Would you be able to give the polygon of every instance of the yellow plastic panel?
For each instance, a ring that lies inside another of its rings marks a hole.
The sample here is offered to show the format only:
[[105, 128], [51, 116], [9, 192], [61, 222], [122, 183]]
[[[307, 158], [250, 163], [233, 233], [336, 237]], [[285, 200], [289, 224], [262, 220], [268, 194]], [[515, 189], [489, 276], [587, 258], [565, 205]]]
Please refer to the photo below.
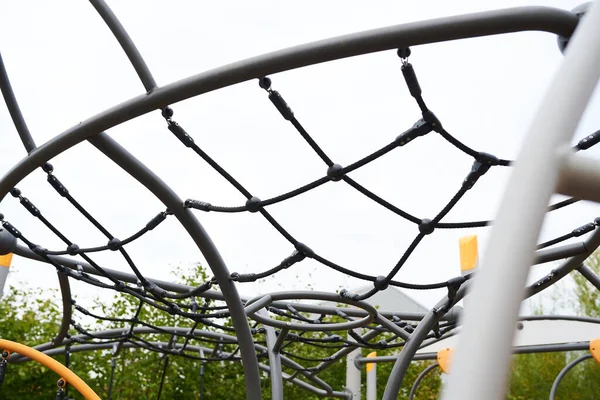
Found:
[[460, 255], [461, 271], [468, 271], [473, 269], [477, 267], [478, 261], [478, 241], [476, 235], [459, 238]]
[[[367, 363], [366, 366], [366, 372], [368, 373], [374, 368], [375, 364], [376, 363]], [[365, 357], [369, 358], [373, 358], [377, 356], [377, 352], [371, 352]]]
[[0, 255], [0, 267], [10, 267], [13, 255], [12, 253], [9, 253], [5, 255]]
[[446, 348], [439, 351], [438, 350], [437, 359], [438, 363], [443, 372], [447, 374], [450, 373], [450, 369], [451, 361], [454, 351], [454, 349], [450, 348]]
[[590, 352], [592, 355], [595, 361], [600, 364], [600, 338], [593, 339], [595, 340], [590, 341], [590, 347], [589, 345]]

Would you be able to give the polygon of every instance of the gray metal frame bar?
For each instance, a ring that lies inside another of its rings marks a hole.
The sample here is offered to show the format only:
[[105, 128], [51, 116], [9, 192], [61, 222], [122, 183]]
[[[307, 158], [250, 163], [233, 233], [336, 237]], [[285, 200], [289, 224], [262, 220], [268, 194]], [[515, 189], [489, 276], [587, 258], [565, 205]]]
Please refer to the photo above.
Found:
[[[582, 261], [589, 256], [600, 244], [600, 231], [594, 231], [586, 241], [536, 251], [536, 264], [554, 261], [565, 257], [582, 255]], [[351, 317], [365, 317], [368, 313], [362, 310], [293, 303], [294, 307], [300, 311], [309, 313], [335, 315], [338, 310], [342, 310]], [[52, 260], [61, 265], [76, 270], [79, 264], [86, 273], [100, 276], [96, 270], [85, 262], [62, 256], [49, 256]], [[194, 287], [186, 285], [149, 278], [148, 280], [167, 290], [179, 293], [187, 293]], [[47, 263], [42, 257], [36, 254], [27, 247], [18, 244], [15, 246], [11, 246], [8, 252], [30, 259]], [[395, 316], [403, 320], [420, 321], [426, 314], [399, 312], [401, 313], [381, 312], [379, 314], [387, 318]], [[565, 276], [574, 268], [578, 261], [570, 259], [553, 271], [552, 276], [556, 278]], [[109, 274], [122, 281], [133, 284], [137, 283], [137, 277], [130, 273], [104, 268]], [[461, 309], [454, 307], [451, 311], [444, 315], [441, 320], [452, 321], [457, 321]], [[200, 296], [216, 300], [225, 300], [220, 292], [209, 290]], [[285, 309], [290, 303], [283, 301], [274, 301], [270, 306]], [[544, 284], [541, 288], [533, 284], [531, 291], [535, 287], [539, 291], [549, 286]], [[242, 301], [246, 303], [247, 299], [242, 297]]]
[[389, 376], [382, 399], [383, 400], [396, 400], [403, 380], [407, 370], [421, 344], [427, 335], [439, 321], [444, 310], [451, 307], [463, 298], [467, 293], [472, 281], [467, 281], [461, 286], [452, 300], [447, 297], [444, 298], [436, 304], [419, 324], [401, 351], [399, 355], [395, 357], [395, 364]]
[[[587, 350], [589, 349], [589, 342], [580, 342], [576, 343], [552, 344], [542, 345], [526, 346], [513, 348], [511, 355], [512, 354], [529, 354], [538, 353], [561, 352], [565, 352]], [[398, 361], [398, 356], [377, 356], [379, 357], [368, 358], [364, 357], [356, 358], [355, 363], [362, 366], [368, 363], [389, 363]], [[417, 354], [413, 357], [413, 361], [436, 360], [437, 358], [437, 353], [433, 352], [428, 353], [423, 353]]]
[[184, 203], [174, 191], [155, 174], [119, 144], [105, 133], [101, 133], [96, 136], [88, 139], [90, 143], [142, 184], [169, 208], [194, 241], [205, 258], [215, 276], [228, 307], [238, 340], [243, 364], [248, 399], [261, 399], [261, 390], [258, 363], [253, 347], [254, 343], [240, 297], [234, 284], [229, 278], [229, 271], [216, 247], [194, 214], [189, 209], [184, 207]]
[[107, 4], [102, 0], [89, 0], [90, 2], [102, 18], [120, 44], [143, 84], [147, 92], [151, 92], [157, 85], [149, 69], [134, 43], [118, 19]]
[[8, 109], [16, 129], [27, 152], [30, 153], [37, 148], [28, 128], [17, 101], [4, 64], [1, 54], [0, 55], [0, 90], [1, 90]]
[[[171, 210], [193, 239], [205, 257], [219, 284], [225, 300], [228, 306], [233, 324], [239, 339], [239, 344], [243, 365], [248, 399], [261, 399], [260, 379], [257, 356], [252, 350], [253, 341], [240, 298], [234, 283], [229, 280], [229, 271], [214, 244], [199, 222], [191, 212], [183, 207], [183, 202], [167, 185], [142, 163], [136, 159], [115, 141], [101, 132], [91, 143], [151, 191]], [[151, 73], [139, 51], [118, 19], [103, 0], [89, 0], [103, 19], [123, 49], [137, 73], [147, 92], [154, 90], [157, 85]]]
[[440, 365], [438, 363], [434, 363], [424, 369], [418, 376], [414, 382], [411, 388], [409, 395], [408, 400], [413, 400], [414, 397], [422, 380], [432, 371]]
[[[19, 106], [7, 73], [6, 68], [0, 53], [0, 90], [2, 93], [13, 123], [27, 152], [30, 153], [36, 149], [35, 142], [30, 132]], [[63, 312], [61, 324], [58, 332], [53, 341], [56, 345], [60, 345], [68, 333], [72, 314], [70, 284], [67, 276], [58, 271], [58, 277], [63, 305]], [[12, 243], [16, 246], [16, 241]]]
[[573, 321], [589, 323], [600, 324], [600, 318], [589, 317], [585, 316], [561, 315], [533, 315], [529, 316], [524, 316], [519, 318], [519, 320], [524, 321], [547, 320], [554, 320]]
[[559, 385], [562, 380], [570, 370], [580, 363], [588, 359], [592, 358], [592, 354], [585, 354], [572, 361], [563, 368], [557, 376], [553, 383], [549, 397], [549, 400], [555, 400], [557, 390]]
[[587, 254], [588, 250], [584, 242], [578, 242], [576, 243], [568, 244], [560, 246], [552, 247], [536, 251], [534, 264], [541, 264], [554, 261], [561, 259], [572, 257], [582, 254]]
[[581, 264], [577, 269], [578, 272], [582, 275], [595, 287], [599, 290], [600, 290], [600, 277], [599, 277], [589, 268], [584, 264]]
[[[508, 184], [490, 235], [489, 243], [481, 263], [483, 267], [476, 276], [471, 300], [465, 310], [463, 328], [453, 363], [453, 373], [442, 396], [442, 400], [502, 400], [506, 392], [512, 344], [520, 305], [525, 295], [526, 278], [531, 264], [537, 239], [551, 194], [559, 181], [559, 172], [567, 159], [573, 154], [569, 142], [600, 76], [600, 7], [595, 2], [582, 19], [565, 52], [565, 59], [542, 103], [524, 142]], [[588, 191], [596, 190], [594, 185]]]
[[530, 297], [544, 290], [566, 276], [572, 271], [578, 268], [600, 245], [600, 229], [595, 229], [585, 241], [586, 252], [565, 260], [560, 266], [556, 268], [548, 275], [540, 279], [528, 287], [525, 291], [526, 297]]
[[[288, 305], [293, 305], [298, 311], [317, 314], [337, 315], [338, 310], [342, 311], [352, 317], [364, 317], [369, 314], [365, 310], [347, 308], [329, 307], [307, 304], [295, 303], [283, 301], [274, 301], [270, 306], [282, 309], [286, 309]], [[76, 270], [78, 265], [82, 267], [85, 272], [91, 275], [101, 276], [95, 269], [85, 262], [62, 256], [47, 256], [57, 263], [68, 268]], [[188, 293], [193, 287], [191, 286], [149, 278], [148, 280], [163, 288], [178, 293]], [[26, 258], [46, 263], [44, 259], [25, 246], [18, 244], [10, 251], [15, 254]], [[127, 283], [136, 284], [137, 278], [132, 274], [108, 268], [102, 268], [108, 273], [118, 279]], [[397, 313], [383, 312], [379, 314], [388, 318], [395, 316], [403, 320], [418, 321], [426, 315], [421, 313]], [[198, 296], [216, 300], [225, 300], [220, 291], [209, 290]], [[457, 321], [460, 310], [455, 308], [443, 317], [443, 320], [450, 321]], [[242, 301], [246, 302], [248, 300], [242, 297]]]
[[[287, 328], [302, 331], [345, 330], [363, 327], [375, 320], [378, 320], [379, 315], [375, 307], [364, 301], [355, 301], [334, 293], [310, 291], [290, 291], [286, 292], [279, 292], [257, 297], [248, 301], [246, 305], [246, 312], [249, 317], [266, 326], [272, 326], [282, 329]], [[361, 319], [340, 323], [302, 324], [277, 320], [269, 318], [267, 313], [266, 316], [256, 314], [257, 308], [265, 307], [271, 304], [275, 300], [288, 300], [291, 299], [297, 299], [312, 300], [329, 301], [347, 304], [360, 308], [366, 311], [369, 314]]]

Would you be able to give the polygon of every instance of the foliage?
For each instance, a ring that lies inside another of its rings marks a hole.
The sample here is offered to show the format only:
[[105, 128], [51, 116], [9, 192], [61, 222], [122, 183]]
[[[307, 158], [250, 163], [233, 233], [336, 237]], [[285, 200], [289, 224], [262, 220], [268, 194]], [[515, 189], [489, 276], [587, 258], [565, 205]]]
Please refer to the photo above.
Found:
[[[0, 302], [0, 337], [29, 345], [34, 345], [50, 341], [59, 328], [61, 319], [61, 309], [50, 299], [59, 296], [56, 290], [44, 294], [41, 289], [19, 289], [11, 286], [5, 293]], [[7, 377], [0, 389], [0, 399], [21, 399], [25, 400], [38, 399], [49, 394], [49, 389], [56, 388], [57, 376], [45, 367], [36, 363], [26, 363], [16, 367], [8, 365]]]
[[[517, 355], [513, 364], [510, 385], [509, 400], [548, 399], [552, 385], [556, 377], [565, 365], [586, 352], [560, 352], [556, 353], [546, 353]], [[586, 400], [600, 398], [600, 368], [595, 362], [587, 360], [580, 364], [570, 371], [561, 382], [557, 392], [556, 399]], [[571, 307], [579, 316], [600, 317], [600, 292], [585, 279], [580, 273], [571, 274], [576, 286], [571, 294], [563, 285], [558, 290], [554, 297], [554, 304], [568, 301], [570, 296], [575, 297]], [[586, 265], [592, 269], [596, 274], [600, 274], [600, 253], [597, 252], [586, 260]], [[549, 314], [542, 306], [537, 310], [539, 314]]]
[[[31, 345], [36, 345], [51, 340], [60, 325], [61, 311], [54, 299], [59, 299], [57, 291], [43, 293], [38, 289], [22, 289], [10, 287], [0, 303], [0, 337]], [[114, 399], [157, 398], [165, 360], [161, 354], [139, 348], [124, 348], [119, 351], [116, 361], [112, 393]], [[509, 400], [547, 399], [553, 381], [565, 364], [581, 354], [581, 352], [547, 353], [515, 356], [510, 384]], [[5, 381], [0, 388], [0, 399], [19, 399], [26, 400], [51, 397], [55, 392], [57, 376], [39, 364], [29, 362], [9, 365]], [[224, 361], [204, 363], [203, 399], [244, 399], [245, 395], [243, 370], [239, 362]], [[200, 399], [200, 361], [169, 355], [161, 399]], [[70, 358], [70, 368], [85, 380], [103, 399], [108, 395], [111, 372], [112, 348], [98, 351], [73, 353]], [[586, 361], [569, 373], [560, 386], [558, 399], [593, 399], [600, 389], [600, 369], [595, 363]], [[580, 276], [575, 276], [575, 308], [580, 315], [600, 317], [600, 297], [597, 290]], [[297, 341], [286, 346], [284, 350], [287, 356], [305, 366], [316, 366], [320, 361], [308, 361], [327, 357], [344, 346], [340, 343], [327, 345], [335, 348], [314, 347]], [[134, 315], [139, 304], [135, 298], [117, 293], [110, 302], [97, 300], [88, 310], [104, 316], [126, 318]], [[143, 306], [139, 316], [140, 320], [156, 326], [177, 326], [188, 329], [193, 325], [191, 321], [158, 310], [149, 306]], [[342, 359], [318, 375], [335, 390], [344, 390], [346, 362]], [[82, 327], [92, 332], [102, 329], [119, 328], [125, 330], [131, 325], [127, 322], [108, 322], [82, 316], [77, 312], [74, 317]], [[441, 386], [440, 372], [433, 372], [421, 384], [416, 399], [437, 399]], [[194, 285], [207, 280], [208, 276], [200, 265], [188, 271], [177, 269], [174, 274], [179, 282]], [[407, 399], [410, 388], [417, 376], [431, 362], [414, 362], [408, 370], [399, 398]], [[286, 381], [284, 385], [285, 398], [292, 400], [310, 400], [320, 398]], [[393, 363], [385, 363], [377, 365], [378, 399], [381, 395]], [[167, 342], [172, 338], [168, 333], [143, 335], [143, 340]], [[264, 399], [271, 399], [269, 376], [263, 372], [262, 386]], [[600, 256], [595, 255], [586, 262], [596, 273], [600, 273]], [[377, 350], [378, 355], [396, 354], [400, 349]], [[223, 343], [222, 350], [226, 352], [236, 352], [236, 346]], [[260, 343], [265, 341], [265, 333], [257, 333], [254, 338]], [[304, 338], [321, 338], [321, 333], [305, 333]], [[212, 347], [215, 343], [204, 343], [194, 340], [190, 344]], [[259, 362], [268, 365], [266, 354], [259, 353]], [[71, 388], [70, 398], [79, 399], [79, 394]], [[231, 320], [216, 320], [231, 328]], [[204, 330], [223, 332], [217, 328], [204, 326]], [[329, 317], [328, 322], [339, 322], [341, 317]], [[284, 366], [284, 372], [291, 375], [295, 371]], [[55, 358], [65, 364], [64, 355]], [[207, 305], [220, 305], [212, 301]]]

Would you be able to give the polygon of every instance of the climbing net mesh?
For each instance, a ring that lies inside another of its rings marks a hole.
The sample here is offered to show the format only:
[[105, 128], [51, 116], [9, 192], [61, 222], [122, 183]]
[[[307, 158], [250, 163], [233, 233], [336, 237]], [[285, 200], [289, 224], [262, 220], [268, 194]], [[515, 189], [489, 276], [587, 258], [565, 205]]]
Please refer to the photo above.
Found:
[[[165, 207], [136, 232], [119, 240], [77, 198], [77, 189], [59, 179], [60, 173], [41, 156], [30, 161], [45, 172], [49, 186], [107, 238], [107, 242], [94, 247], [79, 247], [76, 239], [62, 233], [60, 223], [45, 217], [43, 205], [13, 185], [6, 191], [65, 244], [62, 249], [48, 249], [30, 239], [32, 233], [19, 228], [22, 222], [13, 220], [10, 215], [0, 215], [4, 231], [21, 242], [6, 250], [53, 265], [59, 274], [64, 305], [64, 321], [54, 340], [37, 348], [50, 354], [71, 353], [81, 350], [113, 349], [115, 358], [122, 348], [139, 348], [205, 362], [242, 361], [249, 389], [259, 369], [273, 373], [280, 369], [279, 377], [322, 395], [347, 398], [343, 388], [333, 388], [317, 376], [357, 348], [391, 349], [404, 347], [419, 325], [418, 321], [402, 317], [402, 313], [379, 312], [363, 301], [391, 286], [414, 290], [447, 289], [445, 300], [433, 311], [439, 316], [437, 324], [420, 339], [428, 344], [453, 334], [458, 321], [446, 314], [459, 299], [458, 293], [472, 275], [458, 276], [447, 281], [419, 284], [401, 281], [398, 273], [425, 237], [444, 229], [478, 228], [490, 225], [493, 221], [444, 222], [444, 218], [491, 168], [509, 168], [513, 161], [474, 149], [450, 133], [427, 105], [417, 77], [417, 69], [410, 61], [411, 48], [400, 46], [397, 50], [399, 71], [420, 111], [414, 124], [381, 148], [348, 165], [337, 164], [297, 119], [291, 107], [268, 76], [258, 77], [257, 83], [280, 116], [289, 123], [324, 164], [327, 173], [322, 177], [288, 192], [264, 200], [227, 171], [227, 166], [218, 162], [218, 155], [208, 154], [194, 133], [187, 131], [170, 106], [159, 106], [168, 131], [184, 147], [198, 156], [248, 200], [239, 206], [214, 205], [206, 199], [181, 199], [113, 139], [98, 131], [88, 138], [91, 143], [144, 185], [164, 203]], [[342, 182], [381, 207], [415, 225], [416, 233], [397, 261], [385, 276], [375, 276], [343, 266], [312, 249], [309, 242], [295, 237], [269, 211], [269, 206], [284, 202], [333, 182]], [[437, 135], [473, 160], [472, 166], [445, 205], [430, 219], [416, 216], [378, 195], [351, 176], [353, 172], [426, 135]], [[249, 273], [229, 272], [192, 213], [258, 213], [289, 243], [290, 255], [271, 268]], [[149, 231], [158, 230], [167, 218], [177, 218], [197, 243], [207, 259], [214, 276], [195, 287], [154, 280], [144, 275], [126, 249], [129, 244], [142, 240]], [[307, 292], [282, 292], [259, 296], [253, 299], [239, 299], [237, 285], [274, 276], [284, 270], [297, 267], [307, 258], [337, 272], [372, 284], [372, 288], [362, 295], [343, 290], [338, 293]], [[138, 305], [133, 315], [118, 318], [102, 315], [79, 304], [70, 295], [69, 280], [74, 280], [134, 297]], [[127, 34], [103, 1], [93, 1], [94, 5], [119, 39], [149, 92], [156, 86], [132, 43], [122, 40]], [[3, 64], [0, 58], [1, 88], [17, 130], [30, 156], [39, 153], [18, 108]], [[119, 252], [132, 273], [116, 272], [94, 261], [94, 253]], [[177, 326], [156, 326], [143, 320], [143, 308], [154, 308], [177, 318]], [[566, 240], [592, 232], [598, 227], [596, 220], [537, 246], [539, 250], [552, 247]], [[85, 316], [106, 322], [106, 330], [92, 333], [76, 321]], [[328, 356], [311, 358], [294, 352], [301, 345], [328, 349]], [[589, 135], [574, 146], [574, 151], [584, 151], [600, 142], [599, 131]], [[327, 307], [294, 300], [322, 300], [356, 307]], [[552, 212], [578, 202], [575, 197], [550, 205], [547, 211]], [[552, 282], [554, 276], [550, 274], [533, 285], [531, 290]], [[24, 361], [16, 353], [8, 361]], [[165, 362], [162, 374], [169, 373]], [[67, 149], [58, 145], [59, 153]]]

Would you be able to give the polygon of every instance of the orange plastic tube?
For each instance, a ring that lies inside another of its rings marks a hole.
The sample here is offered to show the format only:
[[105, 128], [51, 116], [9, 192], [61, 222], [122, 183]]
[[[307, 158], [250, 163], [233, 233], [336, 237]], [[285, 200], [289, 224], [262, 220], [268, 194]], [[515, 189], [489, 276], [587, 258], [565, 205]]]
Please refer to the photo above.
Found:
[[75, 388], [87, 400], [100, 400], [100, 398], [85, 382], [69, 369], [54, 359], [30, 347], [8, 340], [0, 339], [0, 349], [7, 350], [29, 358], [47, 367], [56, 373]]

